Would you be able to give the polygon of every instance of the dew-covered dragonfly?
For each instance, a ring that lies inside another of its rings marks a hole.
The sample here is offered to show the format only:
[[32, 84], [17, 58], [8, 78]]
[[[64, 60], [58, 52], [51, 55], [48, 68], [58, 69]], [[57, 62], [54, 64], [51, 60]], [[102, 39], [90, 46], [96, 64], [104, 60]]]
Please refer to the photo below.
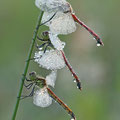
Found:
[[[41, 67], [52, 70], [56, 69], [60, 69], [64, 67], [66, 66], [64, 65], [66, 65], [72, 74], [72, 75], [74, 78], [74, 82], [77, 82], [77, 88], [81, 89], [80, 90], [82, 89], [80, 80], [77, 75], [72, 68], [72, 67], [66, 57], [64, 53], [63, 48], [64, 48], [62, 43], [57, 36], [54, 36], [54, 37], [47, 31], [46, 31], [42, 33], [42, 39], [38, 37], [36, 37], [40, 40], [44, 41], [44, 35], [46, 39], [45, 40], [49, 42], [45, 42], [45, 44], [44, 43], [41, 45], [37, 47], [38, 49], [39, 47], [40, 51], [35, 53], [35, 58], [34, 56], [35, 62], [37, 62]], [[44, 45], [47, 44], [44, 51], [45, 52], [41, 51], [41, 47], [46, 46]], [[50, 50], [46, 51], [48, 46], [52, 46], [52, 50]], [[54, 51], [54, 47], [56, 48], [55, 50]], [[60, 49], [56, 50], [56, 49], [58, 48]], [[61, 44], [61, 48], [60, 46]]]
[[[26, 78], [26, 81], [29, 82], [31, 82], [27, 85], [24, 84], [24, 86], [28, 89], [30, 89], [32, 86], [32, 90], [31, 93], [27, 96], [22, 96], [21, 99], [22, 99], [33, 96], [33, 103], [38, 106], [43, 107], [47, 107], [52, 104], [52, 99], [57, 102], [61, 107], [62, 105], [62, 108], [66, 110], [69, 115], [70, 115], [72, 120], [76, 120], [75, 116], [71, 109], [59, 98], [55, 95], [55, 93], [47, 86], [49, 85], [53, 87], [54, 85], [50, 83], [54, 81], [54, 80], [52, 81], [50, 80], [51, 78], [45, 77], [47, 78], [41, 77], [40, 76], [35, 73], [37, 72], [32, 71], [34, 72], [29, 73], [29, 79]], [[49, 77], [53, 77], [52, 78], [55, 79], [54, 75], [56, 74], [53, 72], [52, 72]]]
[[76, 30], [76, 26], [75, 22], [76, 22], [86, 29], [94, 38], [97, 42], [97, 46], [99, 46], [104, 45], [102, 41], [98, 35], [86, 25], [75, 15], [71, 6], [70, 3], [69, 3], [65, 0], [45, 0], [47, 1], [41, 0], [36, 0], [36, 2], [35, 3], [37, 7], [44, 11], [45, 11], [43, 16], [42, 21], [43, 22], [42, 25], [45, 23], [45, 25], [49, 26], [51, 32], [57, 34], [68, 34], [74, 32]]

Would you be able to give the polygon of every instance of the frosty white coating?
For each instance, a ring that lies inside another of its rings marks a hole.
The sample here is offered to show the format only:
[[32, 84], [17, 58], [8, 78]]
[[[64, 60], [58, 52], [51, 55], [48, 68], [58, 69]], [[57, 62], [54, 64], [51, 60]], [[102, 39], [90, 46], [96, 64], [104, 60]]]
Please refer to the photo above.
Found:
[[35, 60], [33, 61], [38, 62], [40, 58], [41, 58], [44, 53], [44, 51], [40, 50], [38, 51], [40, 52], [35, 52], [34, 60], [35, 58]]
[[65, 46], [65, 42], [63, 42], [58, 38], [57, 34], [52, 34], [54, 33], [49, 32], [49, 37], [51, 42], [55, 49], [56, 48], [58, 50], [63, 50], [63, 49]]
[[[44, 12], [43, 15], [41, 22], [42, 23], [43, 23], [49, 20], [55, 13], [55, 12]], [[56, 15], [52, 18], [52, 20], [51, 20], [44, 25], [49, 26], [51, 21], [52, 21]], [[56, 13], [56, 14], [57, 14], [58, 13]]]
[[44, 11], [48, 12], [49, 10], [49, 12], [54, 11], [54, 12], [61, 11], [63, 12], [68, 11], [70, 10], [70, 6], [68, 2], [65, 1], [67, 0], [35, 0], [35, 4], [37, 7], [43, 11]]
[[72, 15], [71, 17], [71, 13], [66, 13], [58, 12], [55, 16], [51, 21], [50, 25], [49, 26], [50, 31], [55, 34], [69, 34], [76, 31], [76, 25], [75, 20], [74, 22]]
[[54, 71], [53, 71], [47, 76], [46, 77], [46, 81], [47, 85], [49, 85], [53, 87], [55, 86], [55, 83], [57, 75], [57, 70]]
[[42, 56], [40, 51], [35, 53], [34, 59], [35, 58], [36, 58], [35, 61], [36, 62], [40, 65], [39, 66], [49, 70], [55, 70], [60, 69], [64, 67], [65, 67], [65, 63], [62, 55], [60, 51], [56, 50], [47, 50], [43, 55], [42, 53]]
[[71, 120], [76, 120], [73, 118], [71, 118]]
[[[56, 15], [52, 18], [53, 19], [49, 21], [51, 22], [49, 22], [44, 25], [49, 26], [50, 32], [54, 34], [69, 34], [76, 31], [76, 25], [75, 21], [74, 21], [72, 16], [70, 12], [66, 13], [61, 12], [57, 12]], [[47, 21], [54, 15], [54, 12], [44, 12], [43, 18], [42, 19], [42, 23], [46, 22]]]
[[43, 107], [47, 107], [52, 104], [52, 98], [50, 97], [46, 88], [45, 89], [43, 88], [41, 89], [39, 89], [34, 92], [33, 101], [33, 103], [37, 106]]

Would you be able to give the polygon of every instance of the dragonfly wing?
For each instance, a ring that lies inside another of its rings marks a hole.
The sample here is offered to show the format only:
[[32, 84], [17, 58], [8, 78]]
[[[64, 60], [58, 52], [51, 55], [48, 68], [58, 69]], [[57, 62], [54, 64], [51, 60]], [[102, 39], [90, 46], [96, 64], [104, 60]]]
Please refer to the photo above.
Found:
[[49, 37], [51, 42], [55, 49], [56, 48], [58, 50], [63, 50], [63, 49], [65, 46], [65, 42], [63, 42], [58, 38], [57, 34], [55, 34], [50, 31], [49, 33]]
[[54, 12], [44, 12], [42, 19], [42, 22], [43, 24], [44, 22], [46, 26], [49, 26], [50, 24], [50, 21], [53, 21], [51, 20], [48, 22], [46, 23], [45, 22], [49, 20], [51, 17], [52, 19], [52, 16], [56, 13]]
[[49, 26], [51, 33], [56, 34], [69, 34], [75, 31], [76, 30], [76, 26], [75, 22], [72, 17], [71, 14], [72, 13], [68, 13], [58, 12], [51, 22]]
[[68, 5], [68, 2], [65, 1], [67, 0], [35, 0], [35, 5], [40, 9], [44, 11], [50, 11], [48, 12], [55, 11], [53, 12], [60, 11], [64, 11], [62, 12], [67, 11], [70, 9], [69, 3]]
[[47, 107], [51, 105], [52, 103], [52, 99], [49, 95], [47, 89], [46, 89], [42, 88], [44, 89], [39, 89], [35, 91], [33, 98], [33, 103], [37, 106], [43, 107]]
[[65, 68], [65, 63], [63, 58], [61, 52], [57, 50], [48, 50], [40, 57], [37, 56], [39, 56], [39, 52], [35, 54], [36, 56], [34, 57], [38, 57], [38, 58], [35, 59], [35, 63], [36, 61], [39, 65], [39, 66], [49, 70], [53, 70], [62, 69], [64, 66]]
[[52, 71], [47, 77], [46, 75], [46, 79], [47, 85], [49, 85], [53, 87], [55, 86], [55, 83], [57, 75], [57, 70]]

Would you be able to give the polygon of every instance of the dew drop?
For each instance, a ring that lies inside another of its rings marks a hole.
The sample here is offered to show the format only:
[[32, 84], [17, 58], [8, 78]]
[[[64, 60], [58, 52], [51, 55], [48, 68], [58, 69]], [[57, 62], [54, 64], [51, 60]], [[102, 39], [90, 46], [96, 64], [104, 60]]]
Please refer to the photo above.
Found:
[[75, 83], [76, 83], [76, 80], [72, 81]]
[[99, 43], [97, 43], [98, 48], [100, 46], [102, 45]]
[[39, 48], [39, 50], [42, 50], [44, 48]]

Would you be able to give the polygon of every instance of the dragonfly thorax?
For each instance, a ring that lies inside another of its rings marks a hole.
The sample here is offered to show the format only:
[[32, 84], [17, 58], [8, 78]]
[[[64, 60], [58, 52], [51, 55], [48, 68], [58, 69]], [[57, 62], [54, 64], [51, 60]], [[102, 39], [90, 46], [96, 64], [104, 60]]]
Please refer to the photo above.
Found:
[[41, 88], [43, 88], [48, 85], [46, 85], [46, 80], [44, 78], [40, 78], [40, 77], [36, 79], [36, 85]]

